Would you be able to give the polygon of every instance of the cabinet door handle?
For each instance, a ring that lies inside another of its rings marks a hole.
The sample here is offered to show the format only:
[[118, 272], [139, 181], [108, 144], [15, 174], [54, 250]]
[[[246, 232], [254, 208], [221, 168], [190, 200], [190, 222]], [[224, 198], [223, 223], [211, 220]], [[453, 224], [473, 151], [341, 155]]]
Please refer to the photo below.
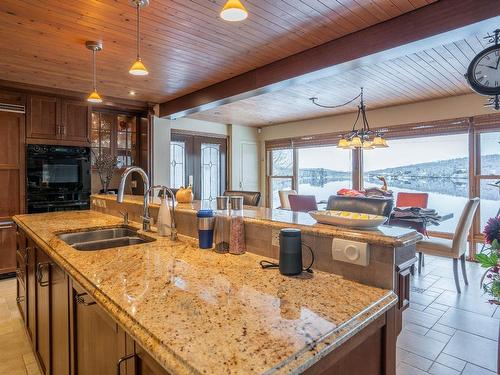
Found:
[[43, 270], [46, 266], [50, 266], [51, 263], [49, 262], [44, 262], [42, 263], [38, 263], [37, 265], [36, 274], [36, 278], [38, 283], [40, 287], [45, 287], [49, 286], [51, 280], [43, 281]]
[[124, 362], [130, 359], [135, 357], [136, 355], [135, 353], [133, 354], [126, 355], [120, 358], [117, 363], [117, 375], [120, 375], [121, 365]]
[[24, 296], [18, 296], [20, 297], [16, 297], [16, 302], [19, 303], [23, 302], [25, 300]]
[[86, 295], [88, 294], [85, 292], [77, 294], [76, 293], [74, 300], [75, 298], [75, 302], [84, 306], [89, 306], [94, 305], [97, 303], [93, 301], [91, 302], [86, 302], [84, 298], [85, 294]]
[[66, 135], [66, 129], [65, 125], [61, 125], [62, 133], [61, 131], [62, 135]]

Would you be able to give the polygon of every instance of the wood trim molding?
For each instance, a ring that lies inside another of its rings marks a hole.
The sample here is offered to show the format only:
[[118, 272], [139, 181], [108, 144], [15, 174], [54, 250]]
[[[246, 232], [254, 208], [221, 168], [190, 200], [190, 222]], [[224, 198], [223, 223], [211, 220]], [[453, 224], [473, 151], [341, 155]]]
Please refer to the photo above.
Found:
[[[85, 101], [87, 94], [83, 93], [49, 87], [40, 86], [23, 83], [8, 81], [4, 80], [0, 80], [0, 91], [6, 90], [7, 91], [14, 91], [19, 93], [41, 95], [53, 95], [59, 97], [81, 101]], [[134, 111], [144, 113], [148, 113], [152, 105], [146, 102], [123, 99], [107, 97], [104, 103], [100, 105], [92, 105], [92, 109], [100, 110], [104, 109]]]
[[160, 104], [160, 117], [167, 117], [173, 119], [265, 93], [280, 90], [288, 86], [302, 83], [339, 73], [367, 64], [371, 64], [415, 51], [433, 43], [445, 43], [479, 32], [490, 31], [499, 25], [500, 16], [491, 16], [500, 14], [500, 2], [493, 0], [441, 0], [400, 16], [339, 38], [213, 85], [164, 103]]
[[224, 134], [210, 133], [194, 131], [189, 130], [175, 129], [171, 129], [171, 134], [186, 135], [191, 136], [195, 136], [213, 138], [226, 139], [230, 138], [228, 136]]

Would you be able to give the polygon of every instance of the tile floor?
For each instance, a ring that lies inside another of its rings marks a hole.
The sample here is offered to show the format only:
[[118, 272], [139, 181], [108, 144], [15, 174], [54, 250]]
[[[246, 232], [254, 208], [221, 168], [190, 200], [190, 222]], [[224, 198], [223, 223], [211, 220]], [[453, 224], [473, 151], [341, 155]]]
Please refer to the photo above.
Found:
[[[397, 375], [457, 375], [493, 375], [497, 373], [498, 327], [500, 320], [500, 307], [489, 305], [478, 284], [483, 270], [476, 264], [471, 263], [467, 264], [470, 283], [468, 287], [464, 287], [461, 295], [456, 294], [454, 285], [451, 260], [427, 256], [422, 274], [414, 276], [411, 297], [411, 306], [404, 314], [404, 327], [397, 343]], [[28, 375], [40, 374], [20, 317], [15, 301], [15, 279], [0, 280], [0, 374], [15, 375], [19, 374]]]
[[442, 258], [426, 256], [425, 265], [420, 275], [416, 274], [412, 280], [410, 307], [404, 313], [403, 330], [397, 341], [397, 375], [424, 375], [428, 374], [439, 375], [492, 375], [497, 374], [498, 333], [500, 321], [500, 307], [488, 303], [479, 286], [479, 281], [482, 275], [482, 270], [476, 263], [467, 263], [469, 286], [462, 285], [462, 294], [456, 293], [451, 260]]
[[0, 280], [0, 374], [11, 375], [41, 375], [30, 345], [16, 302], [16, 288], [15, 279], [9, 279], [5, 280]]

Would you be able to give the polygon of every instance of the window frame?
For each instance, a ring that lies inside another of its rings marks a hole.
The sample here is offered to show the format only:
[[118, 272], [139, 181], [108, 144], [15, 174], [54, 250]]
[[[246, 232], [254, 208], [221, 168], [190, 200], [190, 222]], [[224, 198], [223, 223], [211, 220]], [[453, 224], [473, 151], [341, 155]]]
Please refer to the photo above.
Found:
[[[490, 114], [470, 117], [465, 117], [432, 121], [427, 122], [396, 125], [373, 129], [384, 132], [387, 139], [406, 139], [455, 134], [468, 134], [469, 179], [468, 177], [469, 193], [468, 198], [475, 197], [480, 197], [480, 185], [483, 180], [500, 180], [500, 175], [481, 175], [480, 170], [481, 157], [480, 152], [480, 133], [500, 131], [500, 114]], [[292, 179], [292, 188], [297, 191], [298, 177], [298, 149], [306, 147], [335, 146], [344, 132], [330, 133], [304, 136], [300, 137], [269, 140], [265, 142], [266, 154], [266, 205], [270, 208], [271, 196], [271, 179], [287, 177]], [[273, 149], [290, 148], [294, 150], [294, 159], [293, 176], [273, 176], [270, 155]], [[352, 151], [352, 183], [353, 189], [363, 189], [363, 150], [357, 149]], [[469, 250], [470, 258], [476, 254], [476, 244], [484, 242], [480, 226], [480, 206], [473, 221], [469, 241]], [[445, 232], [429, 231], [432, 236], [451, 239], [454, 234]]]

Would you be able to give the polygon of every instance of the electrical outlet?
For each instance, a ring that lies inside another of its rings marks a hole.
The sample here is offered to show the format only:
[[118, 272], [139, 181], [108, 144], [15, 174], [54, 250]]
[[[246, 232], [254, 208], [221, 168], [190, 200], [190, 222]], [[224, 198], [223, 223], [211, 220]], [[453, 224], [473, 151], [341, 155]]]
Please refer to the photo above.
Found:
[[280, 230], [274, 229], [272, 231], [272, 246], [280, 247], [279, 234], [280, 236]]

